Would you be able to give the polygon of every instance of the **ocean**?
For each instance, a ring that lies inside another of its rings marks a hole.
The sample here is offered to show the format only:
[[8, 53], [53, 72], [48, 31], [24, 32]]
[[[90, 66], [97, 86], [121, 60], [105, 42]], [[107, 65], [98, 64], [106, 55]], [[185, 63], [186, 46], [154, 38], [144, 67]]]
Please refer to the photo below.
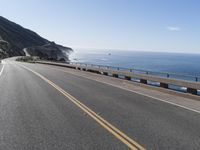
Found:
[[[89, 50], [84, 49], [79, 50], [76, 50], [71, 54], [69, 58], [71, 62], [75, 62], [91, 64], [118, 67], [133, 69], [140, 70], [146, 70], [143, 73], [146, 71], [149, 71], [148, 75], [149, 74], [165, 77], [167, 77], [168, 73], [170, 78], [174, 78], [192, 81], [196, 81], [200, 82], [200, 54], [178, 53], [151, 52], [128, 51], [108, 50]], [[175, 90], [183, 92], [186, 92], [186, 88], [173, 85], [169, 85], [169, 88]], [[151, 82], [147, 83], [150, 84], [154, 86], [159, 86], [159, 83]], [[200, 95], [200, 90], [198, 90], [198, 95]]]
[[79, 62], [91, 64], [104, 65], [117, 67], [130, 68], [139, 69], [157, 72], [175, 73], [180, 74], [196, 76], [200, 76], [200, 54], [194, 54], [174, 53], [152, 52], [127, 51], [111, 50], [89, 50], [84, 49], [80, 50], [75, 50], [69, 57], [72, 62]]

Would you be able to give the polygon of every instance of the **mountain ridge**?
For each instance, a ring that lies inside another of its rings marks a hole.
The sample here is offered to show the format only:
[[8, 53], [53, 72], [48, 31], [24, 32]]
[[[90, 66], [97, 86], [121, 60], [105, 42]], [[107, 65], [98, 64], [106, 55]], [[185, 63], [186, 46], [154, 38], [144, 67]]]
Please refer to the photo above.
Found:
[[32, 56], [37, 56], [43, 59], [47, 59], [58, 60], [62, 58], [63, 58], [68, 61], [68, 54], [73, 50], [69, 47], [62, 46], [48, 40], [42, 37], [35, 32], [25, 28], [1, 16], [0, 17], [0, 58], [10, 57], [15, 56], [25, 56], [26, 54], [24, 50], [25, 48], [27, 53], [28, 53]]

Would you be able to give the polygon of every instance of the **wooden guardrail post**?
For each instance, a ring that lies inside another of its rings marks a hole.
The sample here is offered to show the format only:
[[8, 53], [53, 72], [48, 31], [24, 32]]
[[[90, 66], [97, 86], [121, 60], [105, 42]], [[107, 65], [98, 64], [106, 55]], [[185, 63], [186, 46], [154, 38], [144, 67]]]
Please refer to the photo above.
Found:
[[118, 74], [113, 74], [113, 77], [118, 78]]
[[197, 89], [189, 88], [187, 88], [187, 91], [188, 93], [197, 95]]
[[147, 84], [147, 80], [143, 79], [140, 79], [140, 83]]
[[164, 88], [168, 88], [168, 84], [164, 83], [160, 83], [160, 87]]
[[126, 81], [127, 80], [131, 80], [131, 77], [127, 76], [125, 76]]
[[109, 74], [106, 72], [102, 72], [104, 73], [102, 74], [107, 76]]

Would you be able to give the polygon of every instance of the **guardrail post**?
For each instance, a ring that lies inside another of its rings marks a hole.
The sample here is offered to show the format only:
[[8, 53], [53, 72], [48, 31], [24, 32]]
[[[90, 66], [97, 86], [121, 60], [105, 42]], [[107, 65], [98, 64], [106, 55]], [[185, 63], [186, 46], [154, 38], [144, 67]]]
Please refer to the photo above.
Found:
[[107, 76], [109, 74], [106, 72], [102, 72], [104, 73], [102, 74]]
[[198, 82], [198, 77], [195, 78], [196, 82]]
[[113, 74], [113, 77], [118, 78], [118, 74]]
[[167, 74], [167, 78], [169, 78], [169, 74]]
[[164, 88], [168, 88], [168, 84], [164, 83], [160, 83], [160, 87]]
[[140, 79], [140, 83], [147, 84], [147, 80], [143, 79]]
[[189, 88], [187, 88], [187, 91], [188, 93], [197, 95], [197, 89]]
[[126, 81], [127, 80], [131, 80], [131, 77], [127, 76], [125, 76]]

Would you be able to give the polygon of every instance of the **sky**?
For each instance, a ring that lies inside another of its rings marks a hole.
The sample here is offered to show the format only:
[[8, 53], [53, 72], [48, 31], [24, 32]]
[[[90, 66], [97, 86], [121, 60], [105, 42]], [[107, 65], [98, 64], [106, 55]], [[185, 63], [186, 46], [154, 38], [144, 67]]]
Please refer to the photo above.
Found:
[[200, 0], [0, 0], [0, 15], [36, 32], [49, 40], [74, 48], [116, 49], [119, 50], [156, 51], [165, 52], [189, 52], [200, 53]]

